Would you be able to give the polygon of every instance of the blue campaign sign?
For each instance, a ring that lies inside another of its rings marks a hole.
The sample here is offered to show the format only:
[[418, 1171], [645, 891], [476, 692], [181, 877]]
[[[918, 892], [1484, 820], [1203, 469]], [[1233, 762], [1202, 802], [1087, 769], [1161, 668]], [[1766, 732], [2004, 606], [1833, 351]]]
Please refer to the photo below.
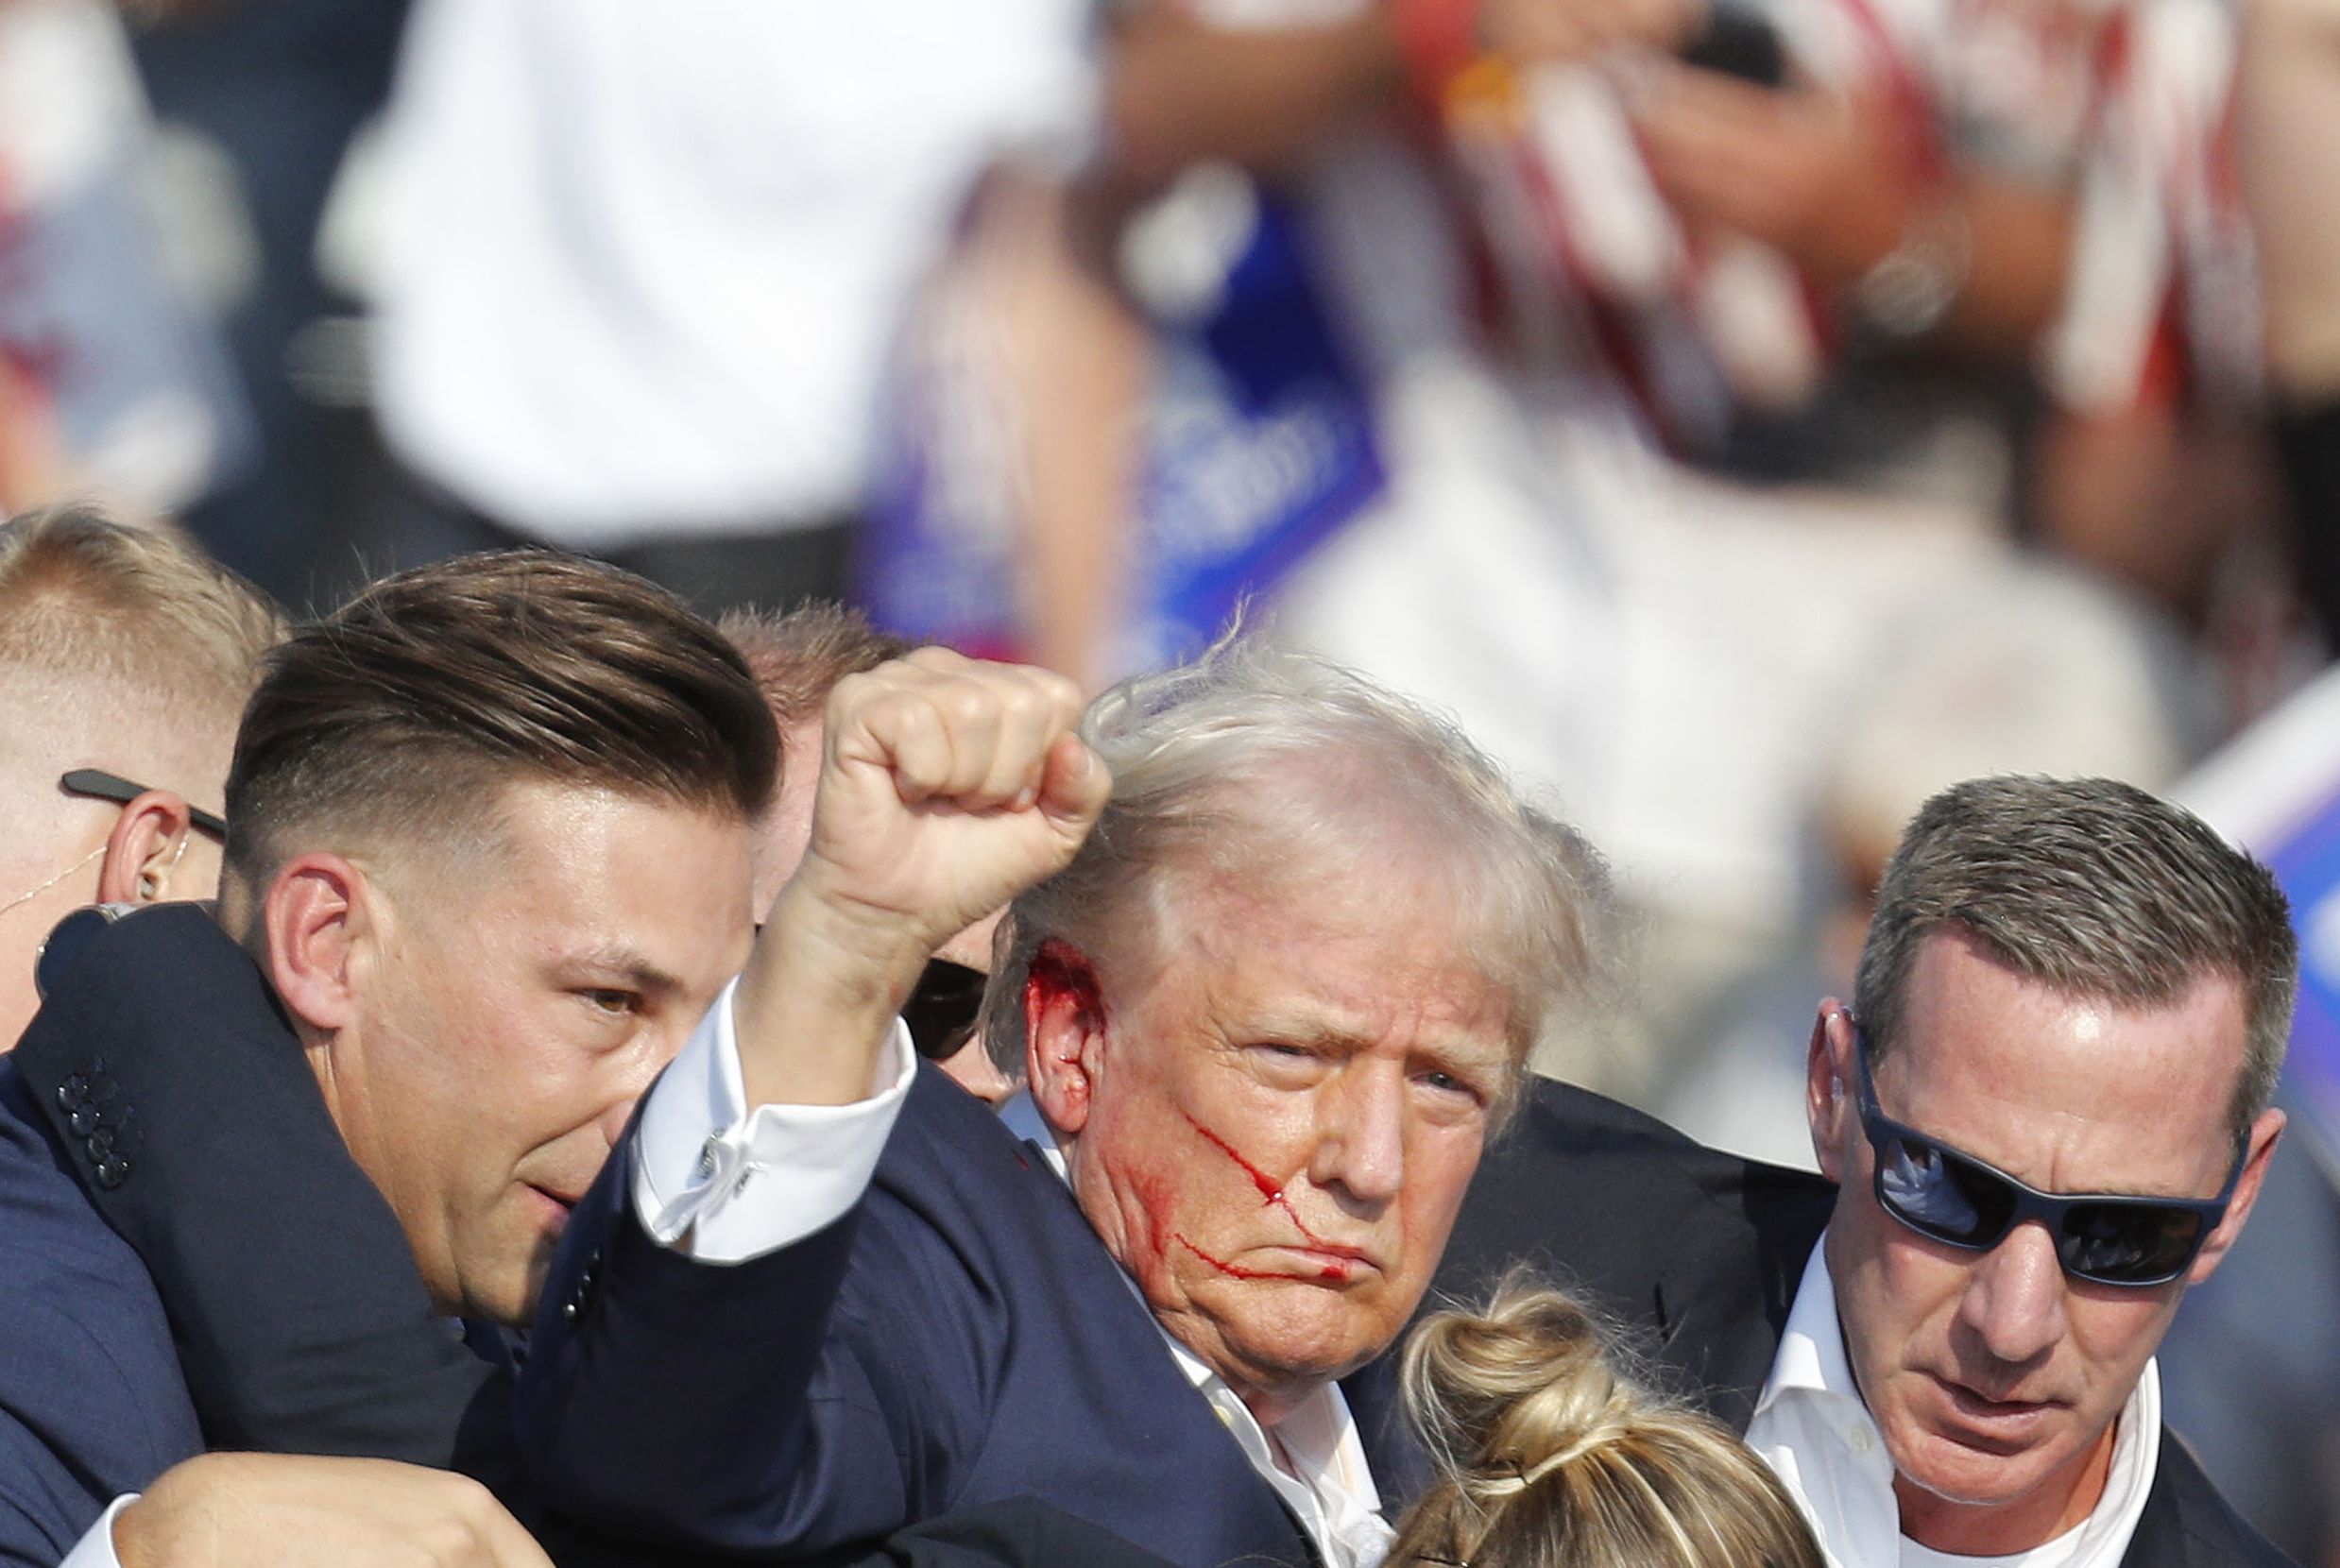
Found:
[[2329, 1158], [2340, 1157], [2340, 669], [2320, 677], [2222, 752], [2176, 793], [2215, 827], [2251, 850], [2275, 872], [2292, 904], [2293, 923], [2300, 944], [2300, 985], [2284, 1082], [2286, 1097]]
[[2260, 850], [2292, 900], [2294, 924], [2300, 942], [2300, 981], [2286, 1075], [2297, 1102], [2315, 1119], [2327, 1148], [2340, 1149], [2340, 790], [2335, 790], [2283, 841]]
[[1187, 655], [1218, 634], [1246, 597], [1270, 590], [1308, 552], [1381, 491], [1386, 484], [1368, 397], [1336, 333], [1311, 275], [1303, 230], [1286, 209], [1262, 202], [1248, 244], [1228, 273], [1220, 305], [1197, 330], [1165, 343], [1166, 374], [1152, 421], [1143, 497], [1142, 653], [1153, 662]]
[[[1155, 383], [1143, 426], [1142, 476], [1121, 635], [1109, 662], [1122, 670], [1155, 666], [1192, 653], [1219, 633], [1247, 598], [1266, 594], [1314, 547], [1363, 507], [1386, 486], [1367, 388], [1339, 338], [1309, 262], [1305, 228], [1289, 209], [1264, 195], [1247, 207], [1249, 226], [1195, 319], [1156, 323]], [[1025, 641], [1023, 552], [1005, 444], [988, 425], [983, 397], [914, 362], [890, 401], [889, 448], [860, 547], [859, 595], [880, 626], [993, 656], [1016, 656]]]

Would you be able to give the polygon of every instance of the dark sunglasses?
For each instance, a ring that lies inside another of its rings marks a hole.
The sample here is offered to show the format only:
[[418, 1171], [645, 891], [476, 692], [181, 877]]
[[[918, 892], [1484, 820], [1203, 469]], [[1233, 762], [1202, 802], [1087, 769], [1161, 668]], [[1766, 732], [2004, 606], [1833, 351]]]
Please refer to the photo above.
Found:
[[[148, 787], [101, 770], [85, 768], [71, 771], [60, 776], [60, 787], [66, 793], [126, 805], [146, 792]], [[189, 813], [191, 825], [224, 842], [228, 824], [217, 814], [190, 806]]]
[[2161, 1285], [2183, 1275], [2225, 1214], [2244, 1166], [2240, 1155], [2220, 1194], [2211, 1200], [2042, 1192], [1981, 1161], [1885, 1116], [1878, 1105], [1869, 1067], [1867, 1041], [1856, 1036], [1854, 1048], [1857, 1106], [1866, 1136], [1874, 1153], [1873, 1189], [1880, 1206], [1898, 1222], [1920, 1235], [1955, 1248], [1984, 1252], [1995, 1247], [2019, 1224], [2038, 1219], [2053, 1237], [2061, 1268], [2074, 1278], [2109, 1286], [2140, 1287]]
[[986, 979], [982, 972], [937, 957], [929, 962], [901, 1013], [919, 1055], [940, 1061], [957, 1052], [974, 1034]]

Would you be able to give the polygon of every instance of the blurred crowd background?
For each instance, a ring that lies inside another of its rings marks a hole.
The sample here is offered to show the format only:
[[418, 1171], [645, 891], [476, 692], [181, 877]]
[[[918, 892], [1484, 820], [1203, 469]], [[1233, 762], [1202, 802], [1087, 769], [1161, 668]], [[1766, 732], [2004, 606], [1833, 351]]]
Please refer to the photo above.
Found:
[[2112, 774], [2191, 800], [2277, 864], [2309, 937], [2288, 1188], [2186, 1319], [2171, 1406], [2228, 1491], [2306, 1563], [2340, 1563], [2340, 1068], [2321, 1000], [2340, 987], [2339, 827], [2340, 693], [2318, 678], [2340, 637], [2340, 5], [2331, 0], [0, 0], [0, 498], [9, 510], [93, 490], [170, 520], [293, 606], [324, 607], [377, 571], [475, 547], [539, 541], [609, 556], [719, 608], [841, 597], [901, 634], [1055, 665], [1094, 687], [1195, 647], [1237, 613], [1444, 707], [1613, 856], [1625, 907], [1617, 986], [1541, 1063], [1747, 1153], [1808, 1166], [1797, 1094], [1815, 1000], [1848, 994], [1868, 895], [1910, 809], [1943, 783], [1988, 771]]

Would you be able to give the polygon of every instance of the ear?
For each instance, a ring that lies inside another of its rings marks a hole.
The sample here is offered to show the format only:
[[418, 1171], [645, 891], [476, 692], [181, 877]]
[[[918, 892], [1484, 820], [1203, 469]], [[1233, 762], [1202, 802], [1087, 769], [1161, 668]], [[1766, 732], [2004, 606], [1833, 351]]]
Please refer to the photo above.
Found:
[[106, 844], [98, 885], [98, 901], [111, 903], [147, 903], [169, 896], [171, 880], [185, 852], [191, 828], [191, 810], [184, 797], [166, 790], [145, 790], [123, 807]]
[[1851, 1084], [1857, 1036], [1849, 1009], [1836, 997], [1821, 1001], [1807, 1050], [1806, 1111], [1815, 1155], [1823, 1175], [1841, 1184], [1848, 1167], [1845, 1151], [1849, 1133], [1858, 1121]]
[[340, 856], [315, 851], [296, 858], [278, 870], [262, 905], [265, 963], [273, 988], [293, 1016], [318, 1032], [333, 1033], [346, 1027], [356, 1014], [364, 966], [358, 961], [360, 947], [374, 938], [374, 892], [362, 870]]
[[1044, 942], [1029, 963], [1023, 1005], [1027, 1030], [1027, 1070], [1033, 1094], [1047, 1120], [1060, 1134], [1078, 1135], [1088, 1120], [1106, 1030], [1106, 1013], [1096, 970], [1086, 958], [1066, 943]]
[[2242, 1232], [2260, 1191], [2275, 1148], [2287, 1122], [2286, 1112], [2272, 1108], [2262, 1112], [2252, 1124], [2246, 1143], [2243, 1167], [2226, 1214], [2197, 1255], [2187, 1278], [2190, 1286], [2209, 1279]]

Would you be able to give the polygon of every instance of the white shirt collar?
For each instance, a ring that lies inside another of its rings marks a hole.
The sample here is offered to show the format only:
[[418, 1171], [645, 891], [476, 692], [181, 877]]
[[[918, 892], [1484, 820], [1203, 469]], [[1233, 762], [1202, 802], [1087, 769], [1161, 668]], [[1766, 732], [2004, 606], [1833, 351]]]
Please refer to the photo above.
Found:
[[[1328, 1382], [1278, 1423], [1271, 1436], [1229, 1385], [1181, 1342], [1163, 1331], [1163, 1341], [1188, 1381], [1211, 1406], [1256, 1471], [1271, 1485], [1304, 1527], [1330, 1568], [1378, 1568], [1395, 1535], [1379, 1512], [1380, 1503], [1353, 1415], [1337, 1383]], [[1013, 1133], [1034, 1145], [1059, 1178], [1069, 1181], [1067, 1161], [1028, 1092], [1016, 1095], [1000, 1109], [1001, 1119]]]
[[1956, 1558], [1932, 1551], [1901, 1536], [1891, 1464], [1878, 1428], [1858, 1393], [1846, 1355], [1823, 1237], [1810, 1255], [1747, 1440], [1783, 1479], [1815, 1527], [1828, 1559], [1836, 1568], [1872, 1568], [1892, 1562], [1910, 1568], [2000, 1564], [2009, 1568], [2116, 1568], [2128, 1548], [2158, 1463], [2161, 1420], [2157, 1366], [2150, 1359], [2117, 1420], [2114, 1449], [2105, 1491], [2089, 1517], [2072, 1530], [2030, 1551], [1998, 1559]]

